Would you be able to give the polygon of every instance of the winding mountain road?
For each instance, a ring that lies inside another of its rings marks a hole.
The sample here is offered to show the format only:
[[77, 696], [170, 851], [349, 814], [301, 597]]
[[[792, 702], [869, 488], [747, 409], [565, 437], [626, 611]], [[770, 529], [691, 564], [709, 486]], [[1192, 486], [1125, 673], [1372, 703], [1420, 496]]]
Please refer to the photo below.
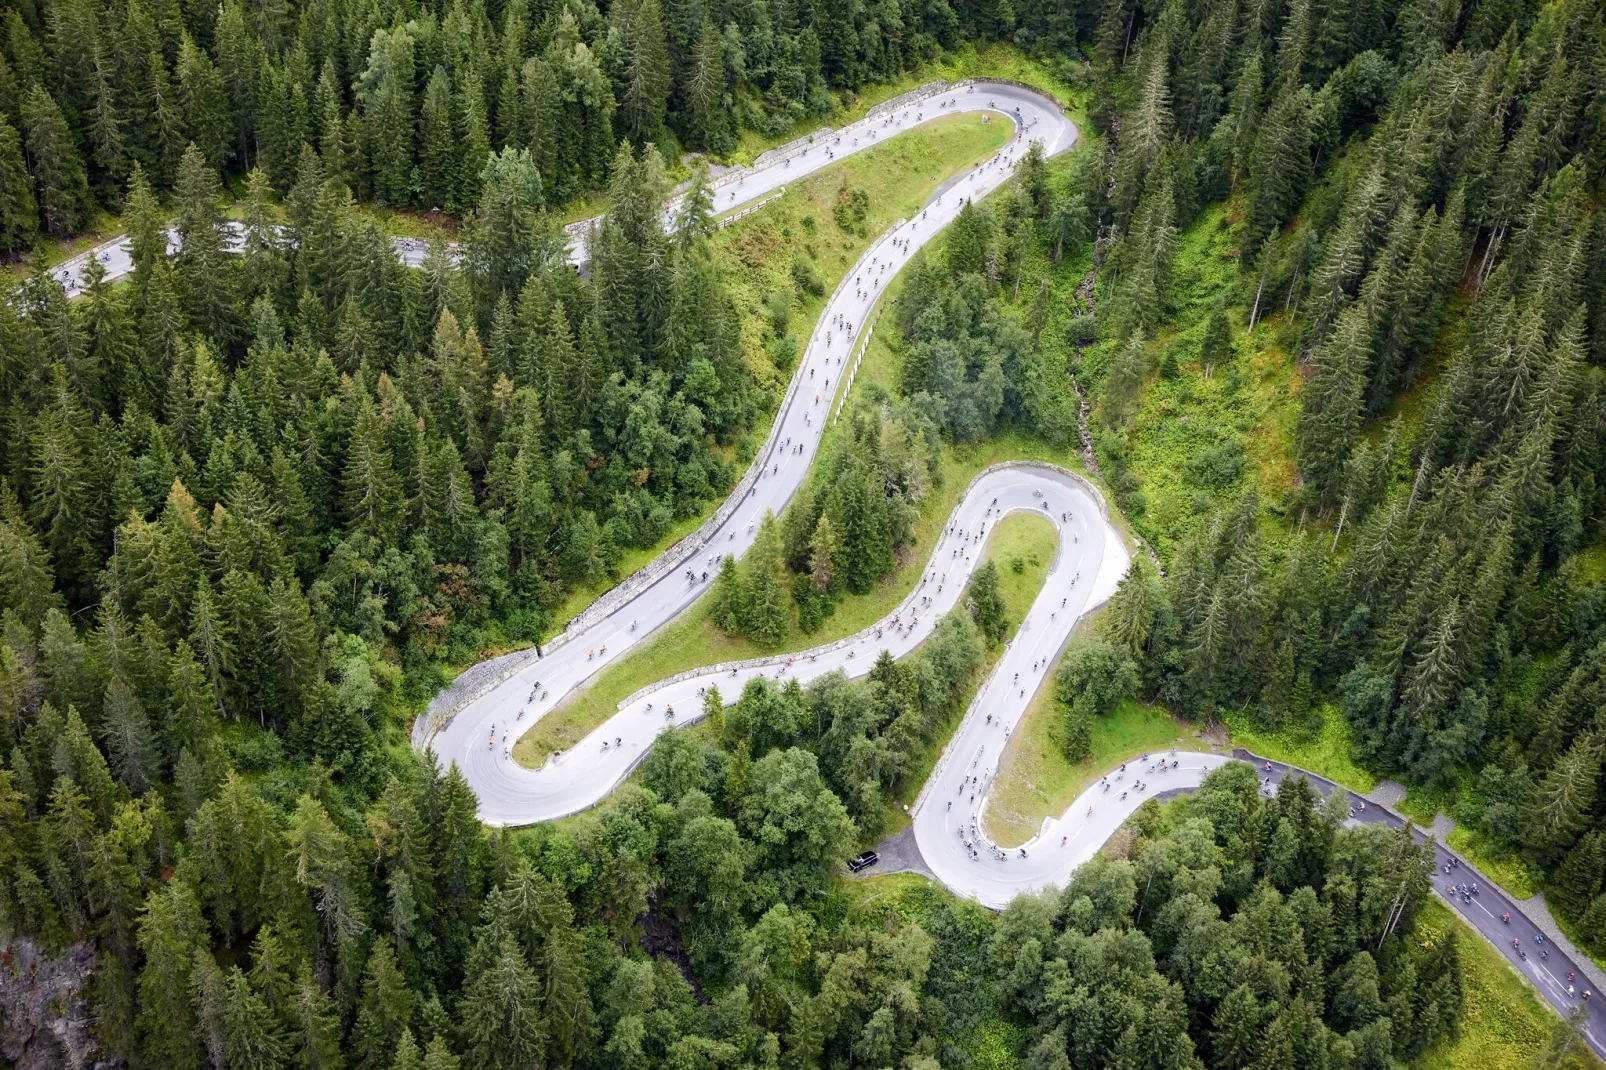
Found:
[[[997, 113], [1015, 122], [1015, 136], [998, 154], [948, 184], [918, 215], [883, 232], [844, 278], [820, 316], [763, 448], [750, 471], [710, 522], [583, 612], [561, 637], [495, 687], [444, 716], [419, 718], [413, 740], [461, 767], [480, 799], [481, 817], [492, 824], [519, 825], [560, 817], [597, 804], [626, 776], [670, 719], [661, 712], [676, 703], [675, 724], [700, 716], [700, 703], [675, 698], [707, 683], [675, 682], [653, 702], [652, 716], [623, 711], [566, 755], [557, 755], [540, 770], [525, 769], [511, 758], [511, 742], [588, 680], [681, 612], [706, 590], [724, 554], [740, 556], [749, 548], [765, 512], [780, 512], [805, 479], [874, 308], [887, 283], [920, 247], [954, 218], [966, 200], [983, 197], [1005, 182], [1032, 140], [1052, 155], [1072, 146], [1078, 132], [1054, 102], [1035, 92], [1011, 85], [983, 83], [959, 86], [867, 117], [734, 182], [723, 176], [716, 195], [725, 210], [765, 196], [785, 182], [939, 115], [970, 111]], [[1010, 506], [1037, 508], [1053, 494], [1053, 509], [1075, 515], [1077, 566], [1062, 552], [1063, 568], [1087, 573], [1079, 591], [1092, 591], [1096, 577], [1111, 591], [1127, 562], [1118, 536], [1102, 522], [1094, 493], [1067, 473], [1034, 475], [1043, 498]], [[905, 605], [898, 628], [880, 628], [894, 654], [912, 649], [932, 626], [942, 607], [954, 604], [969, 564], [959, 555], [940, 563], [962, 543], [956, 534], [933, 549], [934, 579]], [[835, 667], [868, 669], [875, 656], [868, 636], [856, 643], [809, 655], [810, 677]], [[955, 520], [960, 530], [976, 531], [988, 509], [975, 486], [965, 500], [975, 521]], [[778, 667], [757, 663], [721, 680], [722, 693], [734, 702], [744, 673], [775, 672]], [[1032, 494], [1007, 476], [994, 474], [986, 498]], [[1064, 614], [1056, 647], [1069, 634], [1070, 618]]]
[[[1073, 146], [1078, 132], [1053, 101], [1017, 85], [981, 82], [956, 86], [900, 107], [886, 108], [762, 168], [722, 178], [716, 189], [716, 211], [727, 212], [761, 200], [790, 180], [944, 113], [998, 111], [1016, 123], [1016, 136], [998, 155], [951, 183], [914, 219], [895, 225], [871, 246], [828, 302], [754, 467], [708, 524], [594, 604], [540, 655], [510, 655], [505, 676], [458, 707], [417, 720], [413, 741], [460, 765], [479, 798], [481, 819], [495, 825], [522, 825], [566, 816], [598, 804], [641, 762], [658, 735], [700, 719], [704, 689], [717, 685], [728, 703], [755, 677], [809, 681], [833, 670], [862, 677], [883, 649], [900, 658], [914, 650], [958, 599], [999, 518], [1024, 509], [1042, 515], [1057, 527], [1058, 550], [1041, 592], [961, 721], [913, 808], [911, 834], [926, 866], [952, 891], [999, 909], [1021, 893], [1063, 884], [1150, 796], [1191, 790], [1229, 757], [1186, 751], [1145, 756], [1109, 773], [1023, 846], [1003, 850], [987, 842], [982, 821], [1000, 754], [1079, 618], [1111, 596], [1132, 552], [1108, 518], [1099, 492], [1069, 470], [1028, 462], [995, 465], [974, 479], [932, 552], [918, 586], [890, 615], [862, 633], [813, 650], [679, 674], [628, 698], [617, 713], [566, 754], [554, 754], [541, 769], [525, 769], [511, 759], [511, 740], [701, 596], [724, 554], [744, 554], [765, 511], [779, 512], [803, 483], [880, 293], [909, 257], [954, 217], [965, 200], [984, 196], [1003, 183], [1030, 141], [1041, 141], [1050, 156]], [[1566, 1016], [1601, 972], [1554, 949], [1541, 958], [1533, 938], [1543, 931], [1493, 884], [1440, 844], [1434, 889], [1529, 980], [1543, 998]], [[1284, 775], [1307, 775], [1326, 794], [1343, 789], [1319, 777], [1240, 752], [1264, 771], [1268, 793]], [[1352, 821], [1404, 822], [1398, 814], [1352, 796]], [[1595, 1054], [1606, 1057], [1606, 1034], [1592, 1015], [1579, 1026]], [[1477, 879], [1481, 892], [1467, 901], [1449, 883]], [[571, 258], [581, 260], [584, 224], [571, 228]], [[425, 250], [414, 242], [397, 253], [415, 263]], [[1524, 957], [1510, 940], [1535, 953]]]
[[[785, 184], [944, 114], [987, 110], [1000, 112], [1015, 122], [1017, 139], [1024, 135], [1043, 143], [1049, 155], [1069, 149], [1078, 135], [1075, 127], [1051, 98], [1016, 84], [976, 81], [953, 84], [933, 83], [870, 110], [866, 117], [843, 128], [814, 135], [760, 157], [761, 165], [722, 173], [712, 184], [714, 211], [720, 215], [748, 206], [783, 188]], [[131, 240], [124, 234], [58, 264], [49, 272], [71, 298], [85, 293], [90, 260], [100, 260], [107, 280], [119, 279], [133, 271]], [[429, 252], [429, 242], [419, 238], [393, 237], [392, 244], [398, 258], [412, 267], [422, 266]], [[579, 265], [588, 258], [584, 243], [597, 217], [566, 225], [570, 261]], [[237, 222], [224, 223], [228, 251], [238, 252], [243, 239], [243, 226]], [[994, 158], [1018, 159], [1020, 147], [1014, 142]], [[177, 230], [168, 229], [169, 254], [181, 249]], [[679, 208], [678, 195], [666, 205], [666, 223]], [[999, 184], [1006, 175], [994, 174], [987, 191]], [[985, 163], [970, 175], [979, 176], [989, 166]], [[449, 244], [448, 252], [455, 257], [459, 247]]]

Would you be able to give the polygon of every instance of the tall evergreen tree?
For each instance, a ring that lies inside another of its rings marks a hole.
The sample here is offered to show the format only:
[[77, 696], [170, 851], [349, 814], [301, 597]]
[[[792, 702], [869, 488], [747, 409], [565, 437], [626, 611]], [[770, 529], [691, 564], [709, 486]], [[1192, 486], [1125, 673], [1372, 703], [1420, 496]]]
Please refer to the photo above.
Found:
[[82, 228], [88, 221], [92, 206], [85, 169], [74, 143], [72, 133], [58, 105], [42, 85], [35, 84], [24, 99], [21, 111], [26, 136], [27, 158], [34, 182], [44, 229], [54, 238], [66, 238]]

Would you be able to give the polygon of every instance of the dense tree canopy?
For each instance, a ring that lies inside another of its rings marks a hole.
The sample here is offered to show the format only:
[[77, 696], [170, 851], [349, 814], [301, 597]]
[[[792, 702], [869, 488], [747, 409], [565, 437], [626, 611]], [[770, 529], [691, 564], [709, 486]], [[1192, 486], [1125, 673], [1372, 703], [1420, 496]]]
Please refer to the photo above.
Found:
[[[1266, 331], [1301, 373], [1291, 448], [1299, 480], [1273, 500], [1260, 497], [1234, 440], [1188, 461], [1206, 521], [1174, 551], [1164, 584], [1137, 563], [1113, 604], [1105, 635], [1138, 662], [1144, 693], [1200, 719], [1240, 711], [1270, 728], [1305, 723], [1328, 698], [1353, 729], [1355, 756], [1371, 769], [1453, 793], [1458, 816], [1539, 866], [1592, 947], [1606, 948], [1598, 701], [1604, 619], [1598, 569], [1606, 459], [1601, 440], [1606, 325], [1606, 215], [1597, 210], [1606, 179], [1606, 20], [1597, 4], [1472, 3], [1452, 13], [1430, 4], [1151, 5], [1110, 5], [1098, 36], [1094, 113], [1114, 143], [1114, 164], [1088, 201], [1101, 229], [1097, 336], [1084, 367], [1097, 380], [1099, 453], [1130, 512], [1141, 516], [1146, 503], [1128, 466], [1133, 414], [1152, 371], [1168, 377], [1196, 353], [1203, 377], [1225, 366], [1228, 392], [1245, 389], [1233, 356], [1243, 331]], [[1212, 201], [1225, 201], [1237, 265], [1200, 317], [1198, 292], [1178, 292], [1178, 238]], [[1215, 512], [1206, 493], [1221, 490], [1241, 500]], [[1186, 308], [1195, 327], [1179, 338], [1172, 317]]]
[[61, 238], [86, 226], [96, 204], [119, 211], [130, 175], [141, 167], [160, 193], [176, 190], [184, 147], [193, 142], [210, 168], [240, 175], [259, 167], [281, 193], [295, 184], [300, 147], [310, 145], [360, 202], [465, 215], [480, 201], [492, 152], [527, 151], [542, 177], [544, 196], [555, 203], [607, 186], [620, 140], [724, 154], [744, 129], [778, 136], [831, 110], [834, 93], [899, 76], [973, 36], [1007, 40], [1018, 31], [1045, 51], [1071, 46], [1078, 21], [1089, 31], [1097, 15], [1049, 5], [937, 0], [791, 4], [766, 1], [709, 10], [683, 0], [539, 1], [517, 0], [365, 5], [344, 0], [184, 5], [128, 0], [47, 0], [7, 6], [0, 29], [0, 255], [25, 250], [38, 234]]

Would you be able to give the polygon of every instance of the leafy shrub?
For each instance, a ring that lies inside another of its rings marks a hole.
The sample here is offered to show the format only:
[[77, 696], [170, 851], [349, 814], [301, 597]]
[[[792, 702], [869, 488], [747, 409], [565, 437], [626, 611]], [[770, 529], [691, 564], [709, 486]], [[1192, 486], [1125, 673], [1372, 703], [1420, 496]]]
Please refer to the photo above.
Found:
[[1244, 474], [1245, 462], [1241, 443], [1235, 439], [1227, 439], [1212, 445], [1186, 461], [1183, 467], [1183, 474], [1188, 481], [1197, 486], [1219, 489], [1233, 484]]

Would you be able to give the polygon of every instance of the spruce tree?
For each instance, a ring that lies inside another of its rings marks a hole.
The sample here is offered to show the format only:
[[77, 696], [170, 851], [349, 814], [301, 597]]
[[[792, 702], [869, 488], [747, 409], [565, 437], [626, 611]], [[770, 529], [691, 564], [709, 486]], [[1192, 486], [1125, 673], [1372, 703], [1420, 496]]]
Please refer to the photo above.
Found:
[[989, 560], [974, 571], [969, 581], [966, 596], [967, 609], [990, 646], [997, 646], [1007, 632], [1010, 623], [1005, 616], [1005, 607], [999, 587], [998, 573], [995, 563]]
[[598, 1031], [595, 1012], [589, 992], [589, 980], [584, 947], [571, 927], [560, 927], [552, 929], [547, 939], [543, 973], [544, 989], [542, 1001], [545, 1031], [545, 1051], [550, 1066], [564, 1070], [591, 1049]]
[[423, 1066], [424, 1070], [460, 1070], [461, 1061], [451, 1050], [444, 1036], [437, 1033], [426, 1048]]
[[1282, 92], [1274, 100], [1256, 134], [1249, 162], [1253, 185], [1244, 223], [1244, 253], [1246, 262], [1257, 251], [1264, 240], [1288, 218], [1299, 201], [1309, 176], [1308, 90]]
[[455, 175], [454, 196], [455, 210], [461, 214], [480, 201], [482, 175], [492, 152], [484, 88], [479, 73], [472, 70], [460, 78], [455, 101], [455, 115], [457, 127], [458, 160]]
[[729, 635], [741, 634], [743, 621], [746, 615], [747, 597], [746, 585], [734, 558], [726, 554], [721, 560], [712, 590], [711, 612], [710, 619]]
[[1566, 855], [1554, 876], [1546, 884], [1547, 899], [1568, 917], [1575, 920], [1582, 918], [1595, 898], [1601, 892], [1603, 873], [1606, 869], [1606, 833], [1597, 828], [1587, 833]]
[[351, 1039], [352, 1070], [389, 1070], [398, 1045], [411, 1020], [415, 997], [396, 965], [394, 952], [387, 940], [382, 938], [376, 941], [365, 970], [362, 995]]
[[137, 1022], [143, 1055], [151, 1064], [187, 1070], [199, 1068], [202, 1058], [195, 1013], [189, 996], [195, 951], [207, 941], [206, 927], [193, 893], [184, 879], [177, 877], [155, 888], [147, 897], [137, 940], [144, 962], [138, 978], [140, 1013]]
[[541, 986], [512, 936], [504, 934], [478, 971], [466, 976], [459, 1012], [461, 1027], [469, 1045], [468, 1057], [473, 1064], [495, 1070], [516, 1070], [533, 1064], [542, 1055], [546, 1038], [540, 1010]]
[[277, 1070], [282, 1067], [287, 1053], [281, 1027], [276, 1017], [260, 995], [253, 991], [244, 973], [236, 965], [229, 972], [225, 981], [222, 1012], [223, 1047], [231, 1070]]
[[41, 84], [35, 84], [23, 100], [21, 112], [26, 136], [27, 155], [36, 190], [40, 212], [45, 230], [54, 238], [67, 238], [87, 223], [92, 208], [84, 165], [76, 149], [71, 131], [58, 105]]
[[419, 129], [419, 176], [422, 188], [419, 206], [424, 209], [443, 209], [450, 212], [457, 209], [454, 184], [458, 157], [453, 128], [451, 87], [445, 67], [437, 65], [428, 83], [420, 112]]
[[422, 1057], [411, 1030], [404, 1028], [396, 1049], [395, 1056], [390, 1065], [389, 1070], [422, 1070]]
[[838, 481], [832, 489], [834, 526], [838, 533], [838, 568], [848, 589], [856, 594], [868, 593], [876, 581], [891, 568], [893, 551], [886, 497], [880, 475], [859, 456], [854, 455], [840, 473]]
[[111, 766], [120, 780], [135, 794], [143, 794], [155, 781], [160, 771], [155, 741], [146, 712], [126, 680], [120, 675], [113, 678], [107, 688], [104, 701], [102, 734], [109, 754]]
[[1531, 855], [1542, 864], [1555, 864], [1571, 848], [1587, 821], [1587, 816], [1595, 798], [1596, 784], [1600, 769], [1599, 745], [1592, 737], [1584, 737], [1574, 743], [1544, 778], [1526, 816], [1523, 841]]
[[692, 142], [710, 152], [723, 153], [731, 147], [731, 137], [723, 104], [725, 96], [725, 76], [722, 37], [713, 19], [706, 16], [698, 30], [687, 66], [681, 91], [686, 104], [688, 133]]
[[1206, 330], [1201, 343], [1199, 360], [1204, 377], [1209, 378], [1217, 364], [1230, 364], [1233, 358], [1233, 350], [1230, 327], [1224, 307], [1218, 305], [1209, 318]]
[[1342, 490], [1342, 472], [1363, 421], [1362, 402], [1366, 384], [1366, 372], [1371, 356], [1369, 310], [1363, 305], [1354, 305], [1342, 312], [1332, 335], [1313, 357], [1314, 375], [1301, 394], [1301, 412], [1295, 432], [1295, 454], [1301, 470], [1323, 506], [1334, 504]]
[[192, 142], [184, 151], [178, 169], [174, 197], [178, 213], [174, 224], [182, 243], [177, 263], [187, 294], [187, 305], [191, 321], [215, 343], [227, 348], [233, 336], [236, 317], [236, 296], [233, 289], [233, 258], [227, 255], [227, 243], [220, 214], [221, 188], [216, 174], [196, 146]]
[[656, 140], [661, 134], [669, 95], [671, 72], [670, 58], [666, 45], [661, 11], [658, 0], [641, 0], [617, 5], [611, 11], [623, 39], [623, 82], [619, 105], [626, 134], [639, 145]]
[[0, 256], [14, 256], [29, 248], [39, 224], [38, 210], [17, 131], [0, 114]]

